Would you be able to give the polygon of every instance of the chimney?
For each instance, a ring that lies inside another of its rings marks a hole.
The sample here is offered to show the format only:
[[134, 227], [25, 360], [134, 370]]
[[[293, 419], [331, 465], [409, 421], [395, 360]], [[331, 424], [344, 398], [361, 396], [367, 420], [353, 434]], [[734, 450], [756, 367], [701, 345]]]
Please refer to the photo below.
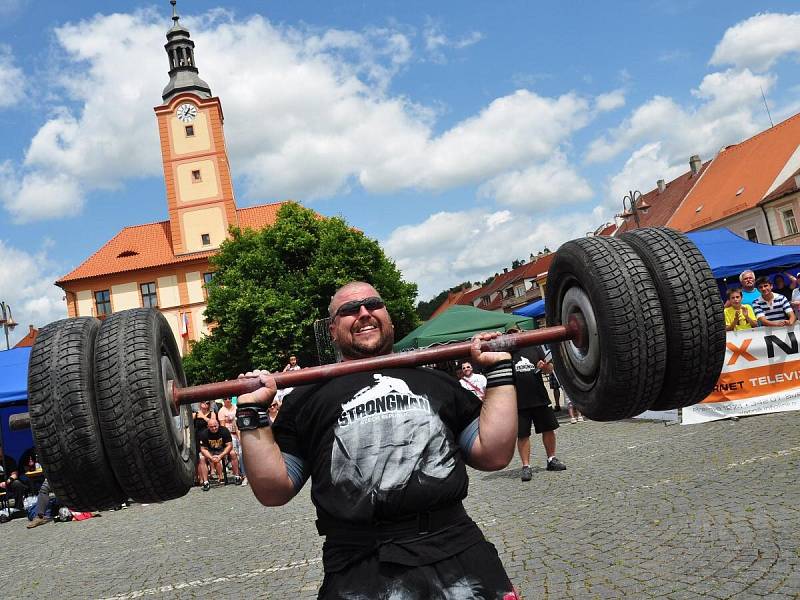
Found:
[[658, 191], [659, 193], [663, 193], [666, 189], [666, 187], [664, 179], [659, 179], [657, 182]]
[[504, 268], [503, 271], [504, 274], [508, 273], [508, 268]]
[[689, 165], [693, 176], [698, 174], [702, 164], [701, 160], [699, 155], [692, 155], [689, 160]]

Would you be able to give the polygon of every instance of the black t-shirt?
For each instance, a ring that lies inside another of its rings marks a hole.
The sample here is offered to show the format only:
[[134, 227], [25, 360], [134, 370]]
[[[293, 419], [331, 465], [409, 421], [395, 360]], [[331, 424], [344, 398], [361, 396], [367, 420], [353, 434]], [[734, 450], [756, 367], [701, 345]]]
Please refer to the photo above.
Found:
[[[286, 397], [273, 427], [275, 438], [282, 452], [302, 460], [304, 473], [312, 478], [311, 497], [321, 521], [370, 526], [378, 521], [387, 521], [449, 505], [463, 499], [467, 494], [468, 478], [460, 444], [469, 449], [476, 433], [481, 402], [446, 374], [423, 368], [400, 368], [342, 376], [324, 384], [296, 388]], [[443, 545], [439, 536], [387, 544], [378, 549], [380, 559], [403, 564], [425, 564], [454, 554], [483, 539], [477, 527], [470, 520], [468, 525], [456, 527]], [[322, 549], [326, 572], [343, 568], [354, 553], [353, 542], [330, 536]]]
[[225, 427], [220, 425], [216, 433], [212, 433], [208, 428], [199, 434], [198, 439], [199, 444], [207, 449], [213, 454], [219, 454], [224, 450], [227, 444], [232, 442], [232, 437], [230, 431]]
[[550, 405], [550, 399], [544, 384], [541, 370], [536, 366], [539, 360], [547, 360], [544, 349], [539, 346], [531, 346], [515, 351], [512, 355], [512, 360], [514, 367], [518, 409], [524, 409]]

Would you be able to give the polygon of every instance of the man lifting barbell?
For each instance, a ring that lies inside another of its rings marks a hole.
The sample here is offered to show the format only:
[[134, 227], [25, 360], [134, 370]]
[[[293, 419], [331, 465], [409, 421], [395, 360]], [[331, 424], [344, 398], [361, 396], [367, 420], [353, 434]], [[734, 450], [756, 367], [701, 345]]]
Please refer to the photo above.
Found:
[[[488, 472], [506, 467], [513, 455], [516, 437], [516, 406], [509, 352], [480, 352], [480, 341], [498, 337], [497, 332], [477, 335], [470, 356], [488, 375], [484, 404], [447, 375], [425, 368], [399, 368], [342, 376], [320, 385], [298, 387], [288, 395], [274, 424], [256, 428], [240, 419], [246, 466], [254, 494], [265, 506], [286, 504], [311, 476], [313, 501], [317, 508], [317, 528], [326, 538], [323, 548], [324, 577], [320, 598], [383, 597], [400, 590], [409, 598], [449, 597], [447, 592], [470, 588], [478, 598], [516, 598], [496, 551], [460, 505], [467, 492], [466, 464]], [[345, 361], [391, 353], [395, 332], [388, 312], [377, 291], [367, 283], [353, 282], [339, 289], [330, 303], [331, 335]], [[249, 406], [264, 412], [277, 391], [274, 379], [267, 373], [255, 371], [265, 387], [239, 397], [239, 410], [244, 416]]]
[[[338, 291], [330, 304], [331, 334], [346, 359], [340, 363], [187, 388], [176, 341], [165, 317], [155, 309], [132, 309], [112, 314], [102, 322], [87, 316], [58, 321], [41, 329], [31, 353], [28, 387], [30, 415], [15, 415], [15, 429], [30, 423], [38, 455], [57, 496], [79, 510], [105, 509], [128, 497], [140, 502], [166, 501], [187, 494], [194, 479], [198, 451], [189, 404], [238, 394], [237, 422], [243, 434], [248, 469], [259, 479], [253, 490], [264, 504], [286, 504], [310, 476], [319, 532], [327, 538], [322, 550], [326, 575], [320, 595], [327, 598], [350, 590], [372, 598], [387, 590], [414, 598], [442, 597], [442, 590], [476, 590], [475, 597], [515, 597], [496, 553], [460, 506], [467, 489], [466, 464], [489, 471], [503, 468], [513, 456], [517, 411], [508, 356], [515, 348], [551, 343], [554, 368], [568, 395], [585, 416], [598, 421], [625, 419], [649, 409], [662, 410], [692, 405], [707, 397], [717, 381], [725, 355], [725, 329], [722, 306], [711, 270], [699, 250], [684, 234], [665, 228], [647, 228], [625, 233], [621, 238], [589, 237], [564, 243], [549, 267], [546, 300], [548, 328], [511, 335], [483, 334], [468, 342], [391, 355], [393, 328], [382, 299], [371, 285], [357, 282]], [[447, 376], [416, 366], [467, 357], [488, 371], [487, 401], [481, 409], [477, 399]], [[272, 426], [267, 408], [277, 389], [295, 388]]]

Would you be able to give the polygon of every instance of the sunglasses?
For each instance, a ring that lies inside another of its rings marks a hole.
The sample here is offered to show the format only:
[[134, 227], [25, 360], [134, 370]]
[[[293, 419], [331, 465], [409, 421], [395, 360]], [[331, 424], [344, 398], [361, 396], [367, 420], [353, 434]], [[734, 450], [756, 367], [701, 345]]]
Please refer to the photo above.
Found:
[[334, 317], [345, 316], [353, 316], [358, 314], [362, 306], [366, 308], [370, 312], [384, 308], [386, 303], [379, 297], [369, 297], [359, 300], [355, 300], [344, 303], [335, 312]]

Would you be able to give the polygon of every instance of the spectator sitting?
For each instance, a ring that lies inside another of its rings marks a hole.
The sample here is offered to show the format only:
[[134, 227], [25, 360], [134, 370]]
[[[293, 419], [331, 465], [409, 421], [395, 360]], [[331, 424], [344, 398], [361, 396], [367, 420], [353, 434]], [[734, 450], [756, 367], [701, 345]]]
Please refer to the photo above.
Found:
[[747, 304], [742, 304], [742, 291], [738, 288], [733, 288], [728, 290], [727, 295], [730, 306], [724, 309], [725, 322], [727, 331], [732, 331], [748, 329], [758, 326], [758, 322], [752, 307]]
[[759, 323], [764, 326], [771, 327], [791, 326], [795, 323], [796, 319], [794, 312], [789, 302], [784, 296], [773, 293], [771, 283], [767, 277], [759, 277], [756, 284], [761, 296], [753, 302], [753, 307], [755, 315]]
[[225, 398], [222, 406], [217, 413], [218, 420], [221, 425], [229, 430], [231, 434], [233, 447], [231, 455], [233, 460], [234, 456], [239, 466], [243, 479], [242, 483], [246, 484], [246, 475], [244, 471], [244, 465], [241, 459], [242, 455], [242, 449], [236, 421], [236, 406], [232, 405], [232, 398]]
[[461, 366], [461, 376], [459, 381], [461, 386], [465, 389], [471, 392], [481, 400], [484, 399], [487, 381], [485, 376], [473, 372], [473, 367], [469, 361], [464, 361]]
[[747, 304], [753, 307], [753, 302], [760, 297], [760, 293], [758, 289], [756, 289], [756, 278], [754, 272], [751, 270], [745, 270], [740, 274], [739, 279], [742, 286], [742, 304]]
[[238, 457], [232, 454], [233, 447], [231, 433], [227, 428], [220, 426], [218, 420], [214, 419], [209, 421], [207, 428], [199, 438], [200, 452], [205, 460], [200, 462], [198, 466], [202, 465], [206, 468], [202, 474], [203, 492], [210, 489], [208, 465], [205, 461], [208, 461], [217, 473], [218, 480], [222, 481], [224, 477], [223, 468], [225, 457], [230, 456], [236, 484], [241, 484], [239, 469]]
[[284, 372], [289, 371], [299, 370], [302, 368], [298, 365], [296, 356], [292, 355], [289, 359], [289, 363], [285, 366], [283, 370]]
[[9, 501], [13, 500], [15, 509], [20, 510], [24, 510], [24, 499], [28, 491], [28, 487], [19, 478], [17, 470], [11, 472], [9, 478], [4, 481], [0, 481], [0, 490], [7, 492], [7, 498]]

